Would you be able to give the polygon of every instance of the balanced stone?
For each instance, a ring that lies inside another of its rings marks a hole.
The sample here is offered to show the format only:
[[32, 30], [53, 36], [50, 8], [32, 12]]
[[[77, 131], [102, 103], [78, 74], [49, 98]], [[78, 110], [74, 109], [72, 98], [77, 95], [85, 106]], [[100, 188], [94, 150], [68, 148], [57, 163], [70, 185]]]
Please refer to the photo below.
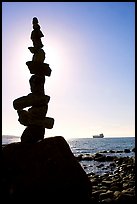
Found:
[[45, 117], [48, 110], [48, 105], [44, 105], [46, 106], [36, 107], [34, 106], [28, 109], [28, 112], [32, 114], [31, 115], [35, 118], [37, 118], [41, 119]]
[[43, 33], [40, 31], [40, 27], [36, 28], [36, 29], [32, 31], [31, 35], [31, 39], [33, 42], [33, 46], [38, 49], [42, 48], [43, 46], [42, 42], [41, 41], [41, 37], [44, 37]]
[[43, 49], [37, 49], [33, 47], [29, 47], [27, 48], [31, 51], [30, 52], [34, 54], [32, 60], [33, 61], [44, 62], [45, 58], [45, 53]]
[[40, 75], [50, 76], [51, 75], [51, 71], [52, 71], [49, 66], [49, 64], [40, 62], [38, 61], [29, 61], [27, 62], [26, 63], [26, 64], [28, 67], [31, 74], [35, 74]]
[[23, 132], [21, 138], [21, 142], [24, 143], [34, 143], [38, 141], [39, 140], [45, 139], [44, 138], [45, 130], [46, 129], [40, 126], [32, 125], [28, 126]]
[[42, 76], [32, 75], [29, 81], [30, 83], [31, 91], [33, 94], [40, 95], [44, 95], [44, 90], [45, 76]]
[[35, 17], [33, 17], [32, 23], [34, 24], [38, 24], [39, 23], [37, 18]]
[[13, 106], [15, 110], [17, 110], [25, 108], [30, 106], [34, 106], [38, 107], [47, 105], [50, 99], [50, 96], [44, 95], [40, 95], [38, 96], [31, 93], [26, 96], [24, 96], [14, 100], [13, 102]]
[[33, 56], [32, 60], [34, 61], [43, 62], [44, 62], [45, 58], [45, 51], [44, 53], [43, 49], [39, 49]]
[[19, 110], [18, 112], [19, 118], [18, 120], [22, 125], [27, 126], [34, 125], [43, 127], [48, 129], [52, 129], [54, 124], [54, 119], [49, 117], [45, 117], [41, 119], [35, 117], [29, 112], [25, 110]]

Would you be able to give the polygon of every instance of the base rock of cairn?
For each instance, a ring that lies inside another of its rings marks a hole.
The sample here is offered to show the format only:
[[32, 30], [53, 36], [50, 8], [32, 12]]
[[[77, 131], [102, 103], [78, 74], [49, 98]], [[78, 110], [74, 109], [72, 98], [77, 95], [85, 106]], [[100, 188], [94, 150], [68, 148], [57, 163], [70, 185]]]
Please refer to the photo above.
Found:
[[12, 143], [8, 145], [3, 148], [2, 161], [3, 171], [2, 173], [3, 177], [2, 181], [3, 181], [2, 195], [5, 202], [11, 203], [11, 201], [20, 203], [24, 202], [26, 203], [34, 201], [37, 201], [37, 203], [77, 203], [91, 204], [90, 200], [91, 196], [91, 183], [88, 177], [83, 169], [71, 151], [69, 146], [63, 137], [59, 136], [44, 139], [39, 142], [33, 144], [29, 143]]

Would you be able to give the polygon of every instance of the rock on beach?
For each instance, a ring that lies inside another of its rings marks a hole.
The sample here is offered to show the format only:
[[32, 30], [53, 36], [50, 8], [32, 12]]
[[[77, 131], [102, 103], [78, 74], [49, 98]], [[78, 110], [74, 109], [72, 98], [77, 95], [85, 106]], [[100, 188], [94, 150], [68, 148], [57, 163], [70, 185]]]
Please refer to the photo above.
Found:
[[47, 138], [33, 144], [18, 142], [20, 143], [12, 143], [4, 147], [2, 151], [2, 173], [3, 177], [2, 184], [3, 184], [2, 193], [3, 198], [5, 201], [10, 203], [11, 201], [20, 203], [21, 202], [36, 201], [39, 203], [67, 203], [71, 203], [72, 201], [77, 202], [89, 203], [91, 196], [92, 186], [90, 180], [84, 171], [71, 151], [69, 146], [63, 137], [59, 136]]

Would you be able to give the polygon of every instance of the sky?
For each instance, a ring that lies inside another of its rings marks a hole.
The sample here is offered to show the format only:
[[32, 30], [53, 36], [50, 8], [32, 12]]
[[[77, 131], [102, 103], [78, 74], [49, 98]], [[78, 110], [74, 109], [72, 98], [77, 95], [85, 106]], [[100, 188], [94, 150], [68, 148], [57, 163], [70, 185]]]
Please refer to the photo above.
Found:
[[105, 137], [124, 136], [135, 136], [135, 2], [2, 2], [2, 135], [8, 135], [21, 136], [26, 127], [19, 123], [17, 111], [13, 107], [13, 100], [27, 95], [31, 92], [29, 82], [31, 75], [25, 62], [32, 60], [32, 55], [27, 47], [33, 46], [30, 36], [32, 31], [32, 21], [33, 17], [37, 17], [43, 34], [42, 42], [44, 45], [43, 49], [46, 54], [46, 58], [44, 62], [49, 64], [52, 72], [50, 77], [46, 77], [45, 86], [45, 94], [50, 96], [48, 107], [47, 117], [51, 117], [56, 120], [52, 129], [45, 129], [45, 137], [62, 136], [67, 139], [70, 138], [81, 138], [92, 137], [93, 135], [103, 133]]

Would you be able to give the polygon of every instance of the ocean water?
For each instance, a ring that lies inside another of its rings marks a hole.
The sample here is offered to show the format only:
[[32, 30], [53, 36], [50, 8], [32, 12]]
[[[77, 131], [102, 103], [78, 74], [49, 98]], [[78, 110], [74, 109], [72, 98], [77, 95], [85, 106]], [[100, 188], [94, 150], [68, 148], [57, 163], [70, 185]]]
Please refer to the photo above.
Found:
[[[68, 140], [69, 145], [74, 155], [77, 156], [82, 154], [83, 155], [92, 155], [98, 152], [98, 153], [101, 152], [106, 151], [108, 152], [103, 154], [107, 155], [121, 157], [135, 157], [135, 153], [131, 150], [135, 147], [135, 137], [120, 137], [118, 138], [84, 138], [74, 139]], [[112, 162], [102, 162], [87, 160], [83, 160], [79, 162], [87, 174], [95, 173], [96, 174], [102, 175], [107, 173], [111, 173], [113, 174], [115, 170], [115, 166], [113, 169], [111, 163], [114, 163]], [[121, 153], [111, 153], [108, 151], [112, 150], [115, 152], [119, 150], [123, 152]], [[130, 151], [130, 153], [126, 153], [125, 154], [124, 149], [129, 149]]]
[[2, 135], [2, 143], [3, 145], [12, 143], [16, 142], [20, 142], [20, 137], [8, 135]]
[[[136, 155], [135, 154], [132, 150], [135, 146], [135, 137], [120, 137], [118, 138], [78, 138], [70, 139], [66, 140], [68, 143], [72, 152], [75, 156], [81, 155], [91, 155], [97, 153], [97, 152], [108, 151], [105, 155], [108, 155], [122, 157], [133, 157]], [[113, 168], [112, 170], [110, 163], [112, 162], [105, 162], [91, 161], [83, 160], [79, 162], [80, 164], [87, 174], [94, 173], [98, 174], [102, 174], [107, 173], [114, 170]], [[10, 136], [2, 136], [2, 144], [7, 144], [15, 142], [20, 142], [20, 137]], [[121, 153], [110, 153], [109, 151], [111, 150], [116, 151], [120, 150], [124, 152]], [[124, 149], [128, 149], [131, 150], [130, 153], [126, 153], [125, 154]], [[102, 164], [102, 166], [100, 169], [100, 164]]]
[[[128, 149], [132, 150], [135, 146], [135, 137], [121, 137], [117, 138], [86, 138], [72, 139], [68, 140], [68, 142], [72, 151], [75, 155], [84, 154], [94, 154], [98, 152], [105, 151], [105, 150], [108, 151], [112, 150], [116, 151], [120, 150], [123, 151], [124, 149]], [[128, 157], [129, 155], [132, 156], [133, 154], [133, 152], [129, 152], [131, 153], [128, 153]], [[122, 155], [126, 156], [125, 154]], [[119, 153], [115, 154], [118, 155], [118, 154]], [[119, 156], [121, 155], [122, 156], [120, 153]]]

